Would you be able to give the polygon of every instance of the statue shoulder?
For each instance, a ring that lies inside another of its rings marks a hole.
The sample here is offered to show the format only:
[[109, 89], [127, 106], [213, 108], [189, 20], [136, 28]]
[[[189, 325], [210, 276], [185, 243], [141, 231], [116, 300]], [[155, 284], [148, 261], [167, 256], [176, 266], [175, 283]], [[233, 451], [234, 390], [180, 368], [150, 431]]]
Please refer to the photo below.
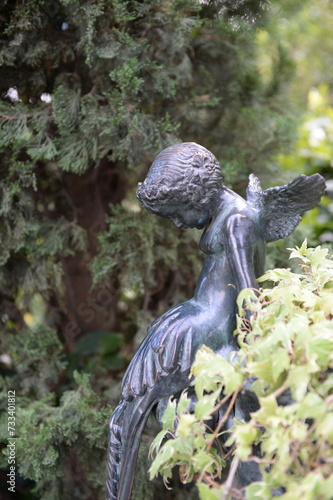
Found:
[[239, 230], [245, 233], [251, 230], [255, 234], [258, 227], [257, 214], [244, 202], [243, 207], [234, 207], [234, 210], [222, 211], [216, 216], [206, 228], [200, 240], [200, 249], [207, 254], [211, 254], [223, 252], [225, 245], [225, 240], [230, 234], [233, 231]]

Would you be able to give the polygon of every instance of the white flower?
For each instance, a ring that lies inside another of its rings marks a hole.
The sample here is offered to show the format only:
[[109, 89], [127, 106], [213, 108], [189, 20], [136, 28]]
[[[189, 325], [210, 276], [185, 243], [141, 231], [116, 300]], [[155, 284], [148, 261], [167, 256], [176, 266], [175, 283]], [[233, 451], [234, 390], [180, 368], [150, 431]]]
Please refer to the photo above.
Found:
[[51, 96], [49, 93], [43, 93], [40, 97], [40, 98], [43, 102], [50, 103], [52, 101], [52, 97]]
[[12, 87], [10, 88], [9, 88], [5, 96], [5, 97], [9, 98], [12, 102], [17, 102], [22, 100], [20, 99], [19, 98], [19, 97], [17, 89], [13, 87]]

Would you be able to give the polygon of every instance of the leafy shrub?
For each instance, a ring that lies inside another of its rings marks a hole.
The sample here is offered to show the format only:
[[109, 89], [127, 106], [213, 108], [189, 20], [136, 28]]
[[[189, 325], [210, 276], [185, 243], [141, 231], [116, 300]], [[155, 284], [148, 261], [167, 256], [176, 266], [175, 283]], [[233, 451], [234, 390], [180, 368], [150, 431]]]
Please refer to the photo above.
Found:
[[[152, 449], [156, 454], [150, 473], [154, 477], [159, 471], [167, 481], [174, 465], [180, 465], [181, 479], [185, 482], [195, 479], [202, 500], [226, 499], [231, 497], [269, 500], [278, 494], [282, 500], [293, 500], [301, 495], [304, 500], [328, 500], [332, 498], [333, 476], [333, 354], [333, 262], [328, 256], [328, 249], [308, 248], [306, 240], [302, 246], [291, 251], [290, 257], [301, 260], [302, 273], [295, 273], [286, 268], [268, 271], [259, 281], [270, 280], [276, 285], [271, 289], [262, 289], [257, 297], [253, 290], [244, 290], [239, 297], [238, 335], [240, 350], [231, 360], [225, 360], [204, 346], [197, 354], [192, 370], [198, 402], [193, 413], [188, 411], [190, 400], [187, 394], [183, 394], [178, 404], [171, 400], [164, 415], [164, 428], [153, 442]], [[221, 437], [221, 425], [211, 434], [205, 424], [223, 403], [215, 404], [221, 398], [228, 406], [223, 421], [230, 414], [238, 394], [246, 390], [250, 385], [260, 404], [260, 408], [252, 413], [249, 422], [235, 418], [232, 428], [227, 431], [227, 443], [233, 456], [227, 480], [220, 485], [215, 479], [226, 466], [229, 459], [212, 446], [217, 437]], [[231, 485], [238, 464], [243, 461], [258, 463], [262, 474], [262, 480], [251, 484], [241, 491], [233, 491]], [[242, 318], [248, 308], [252, 311], [251, 328], [246, 327]], [[261, 457], [255, 455], [253, 447], [260, 443]], [[167, 433], [175, 437], [162, 443]]]

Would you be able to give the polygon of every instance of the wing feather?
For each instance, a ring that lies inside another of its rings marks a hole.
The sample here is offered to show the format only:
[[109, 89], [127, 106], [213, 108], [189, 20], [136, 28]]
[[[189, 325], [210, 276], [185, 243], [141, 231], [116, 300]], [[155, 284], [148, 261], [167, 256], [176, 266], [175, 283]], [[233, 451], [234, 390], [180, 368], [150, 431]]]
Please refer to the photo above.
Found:
[[285, 237], [292, 233], [301, 220], [300, 216], [306, 211], [312, 209], [319, 203], [321, 198], [324, 193], [326, 185], [323, 177], [317, 173], [310, 176], [301, 175], [288, 184], [280, 187], [269, 188], [263, 192], [263, 200], [261, 215], [265, 230], [265, 238], [267, 242], [277, 240]]

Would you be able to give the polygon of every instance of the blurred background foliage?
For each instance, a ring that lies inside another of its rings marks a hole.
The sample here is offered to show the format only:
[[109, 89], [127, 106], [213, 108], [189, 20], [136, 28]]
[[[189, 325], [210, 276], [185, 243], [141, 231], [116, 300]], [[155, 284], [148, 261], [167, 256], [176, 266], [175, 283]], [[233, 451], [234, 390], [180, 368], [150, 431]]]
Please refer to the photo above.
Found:
[[[211, 149], [222, 165], [228, 186], [244, 196], [249, 173], [254, 172], [265, 187], [286, 183], [299, 174], [319, 172], [328, 180], [328, 194], [320, 207], [305, 216], [304, 222], [290, 238], [269, 246], [267, 267], [288, 265], [286, 247], [296, 246], [308, 235], [309, 245], [332, 243], [332, 84], [333, 39], [331, 33], [333, 6], [330, 0], [265, 1], [249, 0], [89, 0], [82, 2], [74, 0], [3, 0], [0, 7], [0, 114], [1, 214], [0, 288], [2, 409], [6, 408], [7, 390], [16, 390], [18, 437], [17, 460], [20, 473], [16, 488], [23, 499], [103, 499], [104, 467], [108, 417], [118, 396], [121, 377], [149, 323], [166, 309], [192, 295], [202, 260], [197, 247], [200, 232], [178, 230], [169, 222], [142, 212], [134, 192], [159, 150], [175, 142], [196, 141]], [[189, 489], [175, 489], [171, 496], [159, 483], [146, 486], [148, 466], [143, 452], [133, 498], [149, 500], [147, 491], [164, 499], [188, 497]], [[2, 497], [6, 499], [6, 413], [2, 411], [1, 438]]]

